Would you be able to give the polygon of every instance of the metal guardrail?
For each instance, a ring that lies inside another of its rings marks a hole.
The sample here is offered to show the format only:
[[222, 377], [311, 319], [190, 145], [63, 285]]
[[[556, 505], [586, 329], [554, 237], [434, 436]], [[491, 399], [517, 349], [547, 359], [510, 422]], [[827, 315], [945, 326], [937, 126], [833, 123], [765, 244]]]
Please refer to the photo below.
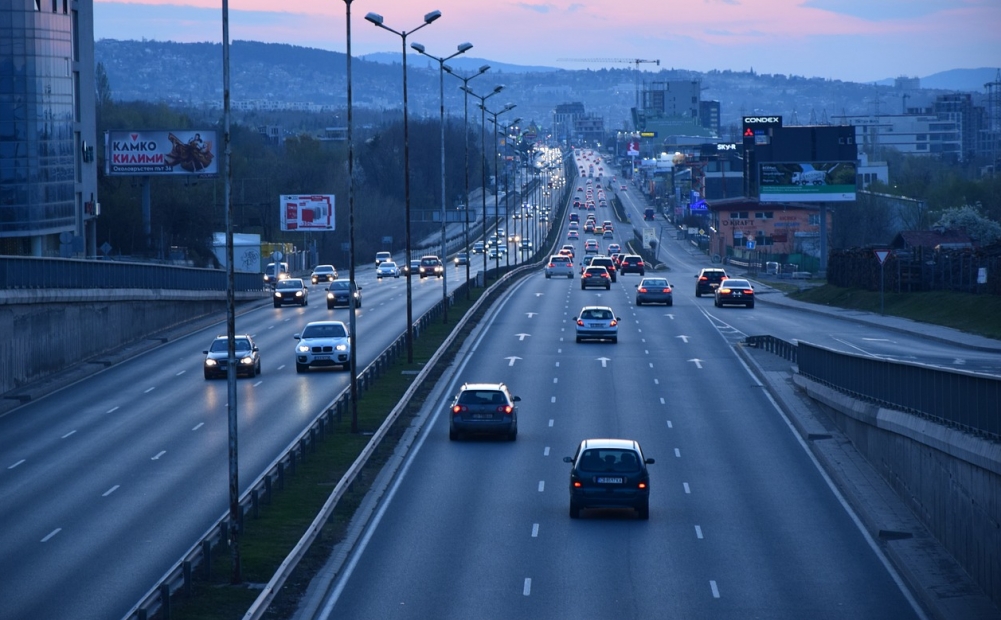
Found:
[[798, 365], [798, 371], [802, 375], [852, 397], [892, 409], [909, 413], [995, 441], [1001, 441], [1001, 377], [910, 362], [884, 359], [839, 351], [801, 341], [795, 344], [770, 336], [750, 336], [744, 340], [747, 345], [771, 352]]

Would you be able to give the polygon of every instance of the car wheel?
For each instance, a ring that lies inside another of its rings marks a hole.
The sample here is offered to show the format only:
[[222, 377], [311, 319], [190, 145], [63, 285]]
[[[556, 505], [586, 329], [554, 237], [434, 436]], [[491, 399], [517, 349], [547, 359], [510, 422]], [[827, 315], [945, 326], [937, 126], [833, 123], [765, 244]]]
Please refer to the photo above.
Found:
[[648, 500], [641, 504], [636, 507], [637, 513], [640, 520], [649, 520], [649, 504]]
[[610, 290], [610, 283], [608, 284], [606, 284], [605, 288], [607, 289], [605, 290]]
[[749, 309], [753, 309], [754, 307], [754, 303], [752, 302], [750, 302], [746, 304], [746, 307]]
[[568, 275], [568, 279], [573, 279], [573, 274], [571, 273], [569, 274]]
[[329, 303], [327, 305], [327, 309], [330, 310], [334, 309], [334, 305], [333, 305]]
[[642, 306], [643, 304], [642, 300], [636, 299], [636, 302], [635, 302], [637, 306]]
[[714, 298], [714, 306], [718, 308], [719, 306], [720, 308], [720, 304], [719, 300]]
[[507, 436], [507, 440], [510, 441], [515, 441], [517, 437], [517, 428], [515, 428], [515, 429], [508, 433]]
[[204, 379], [207, 380], [211, 380], [212, 378], [212, 377], [208, 372], [204, 372]]
[[579, 336], [576, 337], [576, 342], [579, 343], [583, 342], [582, 341], [582, 338]]
[[278, 302], [275, 302], [274, 305], [275, 308], [280, 308], [281, 306], [282, 305]]
[[449, 440], [451, 441], [455, 441], [459, 439], [459, 435], [458, 431], [450, 427], [449, 432]]
[[581, 290], [586, 290], [586, 285], [582, 282], [581, 286]]
[[617, 342], [617, 336], [613, 337], [612, 336], [611, 341], [614, 344], [618, 343]]
[[546, 272], [545, 277], [546, 279], [550, 279], [551, 278], [551, 274], [547, 273]]
[[581, 509], [579, 505], [575, 502], [571, 501], [569, 508], [569, 515], [571, 519], [579, 519], [580, 515], [580, 511]]
[[697, 290], [696, 290], [695, 295], [698, 299], [699, 298], [701, 297], [701, 293]]
[[305, 373], [308, 369], [309, 368], [308, 364], [299, 364], [297, 361], [296, 366], [296, 372], [302, 374], [300, 373]]
[[382, 275], [378, 274], [377, 275], [377, 279], [380, 280], [382, 279]]
[[262, 374], [262, 366], [260, 361], [258, 361], [258, 363], [255, 369], [255, 376]]
[[303, 307], [308, 306], [308, 299], [304, 299], [302, 303], [302, 305]]
[[673, 300], [670, 300], [666, 302], [666, 305], [670, 307], [671, 306], [673, 306]]

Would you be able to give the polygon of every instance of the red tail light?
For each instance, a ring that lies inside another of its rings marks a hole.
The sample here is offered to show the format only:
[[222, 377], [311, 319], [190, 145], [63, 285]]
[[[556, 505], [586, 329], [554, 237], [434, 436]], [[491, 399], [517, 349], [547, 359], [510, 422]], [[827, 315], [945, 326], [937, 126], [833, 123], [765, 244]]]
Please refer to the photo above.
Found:
[[709, 279], [705, 276], [703, 276], [698, 279], [701, 281], [706, 281]]
[[573, 487], [576, 488], [581, 488], [581, 486], [582, 486], [580, 481], [575, 480], [573, 483]]
[[646, 293], [649, 291], [644, 287], [640, 287], [638, 290], [638, 292], [642, 293]]
[[744, 288], [743, 293], [749, 295], [753, 294], [753, 290], [751, 289], [745, 289]]
[[506, 415], [510, 415], [513, 411], [513, 407], [510, 405], [505, 405], [497, 408], [497, 411], [502, 413]]
[[642, 267], [644, 266], [644, 262], [641, 260], [637, 262], [637, 266]]
[[610, 326], [615, 326], [617, 325], [617, 321], [613, 319], [610, 323]]
[[579, 326], [583, 326], [584, 324], [584, 322], [580, 319], [577, 320], [577, 325]]
[[668, 288], [664, 288], [662, 292], [667, 293], [671, 293], [672, 291], [672, 290], [669, 286]]
[[645, 482], [641, 482], [638, 484], [638, 488], [641, 489], [645, 489], [647, 488], [647, 484]]
[[451, 408], [453, 409], [452, 410], [453, 414], [458, 414], [462, 412], [469, 410], [466, 406], [462, 405], [456, 405]]

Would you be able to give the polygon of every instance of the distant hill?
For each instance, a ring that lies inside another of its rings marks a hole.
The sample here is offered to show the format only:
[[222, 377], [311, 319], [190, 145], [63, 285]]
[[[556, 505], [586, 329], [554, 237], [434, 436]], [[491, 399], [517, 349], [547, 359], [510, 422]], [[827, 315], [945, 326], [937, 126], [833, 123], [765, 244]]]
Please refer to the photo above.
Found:
[[937, 73], [921, 78], [921, 88], [944, 89], [972, 92], [983, 92], [985, 83], [997, 81], [1001, 82], [1001, 69], [995, 68], [979, 68], [975, 69], [955, 69]]
[[[474, 57], [459, 56], [448, 61], [447, 64], [464, 72], [470, 72], [475, 71], [485, 64], [490, 65], [492, 71], [512, 73], [531, 73], [556, 71], [560, 68], [544, 66], [528, 65], [519, 65], [488, 60]], [[385, 64], [401, 64], [402, 54], [389, 52], [380, 52], [360, 56], [363, 60]], [[430, 59], [422, 57], [416, 52], [408, 52], [408, 66], [423, 66], [430, 62], [434, 64]]]

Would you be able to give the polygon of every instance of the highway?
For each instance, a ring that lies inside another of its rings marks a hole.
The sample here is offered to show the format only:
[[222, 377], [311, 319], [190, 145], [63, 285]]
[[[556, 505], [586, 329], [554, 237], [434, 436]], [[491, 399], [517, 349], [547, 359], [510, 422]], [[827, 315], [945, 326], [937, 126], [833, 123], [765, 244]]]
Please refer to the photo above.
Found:
[[[694, 273], [708, 261], [672, 239], [661, 249], [676, 287], [674, 307], [633, 306], [635, 275], [622, 276], [610, 291], [579, 290], [579, 282], [533, 274], [512, 289], [478, 332], [469, 356], [459, 361], [423, 439], [343, 581], [330, 617], [377, 618], [598, 617], [919, 617], [897, 580], [760, 387], [756, 385], [729, 346], [743, 334], [771, 334], [791, 340], [845, 341], [883, 355], [905, 351], [990, 366], [990, 356], [831, 318], [774, 307], [713, 309], [711, 298], [694, 299]], [[202, 351], [226, 326], [222, 323], [161, 347], [0, 417], [0, 498], [0, 564], [8, 568], [0, 585], [0, 618], [121, 618], [228, 507], [226, 383], [201, 378]], [[295, 374], [292, 337], [310, 320], [347, 319], [346, 309], [326, 310], [322, 287], [313, 287], [309, 307], [259, 308], [237, 317], [237, 331], [251, 333], [261, 346], [264, 373], [238, 382], [241, 484], [252, 481], [347, 383], [348, 374], [335, 370]], [[634, 437], [654, 459], [650, 522], [638, 522], [628, 513], [589, 510], [579, 522], [568, 520], [566, 457], [584, 437]], [[446, 417], [438, 415], [462, 381], [505, 381], [522, 398], [517, 442], [486, 441], [448, 442]], [[368, 264], [357, 273], [365, 299], [358, 313], [358, 361], [363, 367], [405, 328], [405, 278], [377, 281]], [[573, 318], [584, 303], [610, 304], [622, 319], [618, 344], [574, 343]], [[415, 317], [441, 298], [441, 280], [413, 279]], [[628, 191], [619, 195], [638, 221], [639, 205]], [[450, 287], [465, 268], [446, 262]], [[617, 242], [632, 236], [628, 226], [620, 225]]]

